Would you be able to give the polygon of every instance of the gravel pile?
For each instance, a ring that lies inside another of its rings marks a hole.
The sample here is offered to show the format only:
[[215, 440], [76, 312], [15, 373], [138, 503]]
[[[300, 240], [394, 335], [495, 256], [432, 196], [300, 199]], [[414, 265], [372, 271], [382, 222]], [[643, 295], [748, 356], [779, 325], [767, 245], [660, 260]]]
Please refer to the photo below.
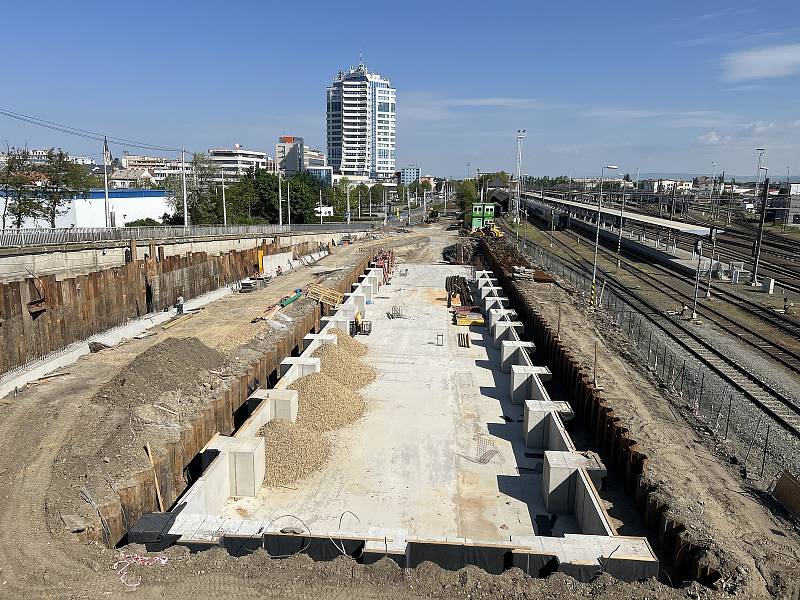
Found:
[[297, 424], [315, 431], [327, 431], [341, 428], [357, 420], [363, 415], [365, 408], [365, 403], [362, 397], [350, 387], [322, 373], [315, 373], [297, 380], [288, 387], [299, 392], [299, 404], [297, 420]]
[[321, 467], [329, 457], [330, 444], [324, 435], [283, 419], [277, 419], [269, 422], [259, 430], [258, 435], [265, 437], [265, 450], [266, 466], [265, 485], [272, 487], [290, 484], [304, 478]]
[[336, 335], [338, 339], [338, 346], [342, 349], [357, 357], [367, 356], [368, 350], [367, 346], [355, 340], [345, 332], [336, 328], [332, 328], [328, 332]]
[[334, 380], [355, 390], [361, 389], [376, 379], [376, 370], [365, 364], [345, 349], [333, 344], [322, 344], [312, 355], [321, 359], [321, 372]]

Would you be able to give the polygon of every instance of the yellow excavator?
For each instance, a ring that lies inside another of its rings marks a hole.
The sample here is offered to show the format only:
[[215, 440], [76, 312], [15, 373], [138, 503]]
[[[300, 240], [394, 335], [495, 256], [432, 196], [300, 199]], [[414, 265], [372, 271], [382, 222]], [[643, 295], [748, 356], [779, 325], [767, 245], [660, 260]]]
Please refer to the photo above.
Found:
[[504, 235], [502, 231], [494, 224], [491, 224], [484, 227], [479, 230], [480, 234], [487, 237], [500, 238]]

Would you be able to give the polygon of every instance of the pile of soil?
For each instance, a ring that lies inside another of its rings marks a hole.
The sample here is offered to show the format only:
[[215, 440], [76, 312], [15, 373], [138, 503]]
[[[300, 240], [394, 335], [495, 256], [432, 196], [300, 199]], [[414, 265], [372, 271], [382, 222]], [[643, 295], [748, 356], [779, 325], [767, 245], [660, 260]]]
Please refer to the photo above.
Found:
[[151, 347], [137, 357], [114, 377], [100, 388], [93, 398], [94, 402], [118, 407], [133, 408], [151, 402], [165, 392], [181, 390], [190, 393], [217, 378], [207, 372], [222, 367], [224, 357], [221, 353], [208, 347], [195, 337], [187, 338], [168, 338]]

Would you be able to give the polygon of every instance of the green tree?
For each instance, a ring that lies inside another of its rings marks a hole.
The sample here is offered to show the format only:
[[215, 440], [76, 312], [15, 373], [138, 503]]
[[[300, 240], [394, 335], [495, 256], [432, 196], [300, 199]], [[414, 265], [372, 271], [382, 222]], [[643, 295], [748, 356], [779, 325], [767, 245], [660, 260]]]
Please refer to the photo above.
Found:
[[35, 190], [35, 182], [38, 176], [34, 170], [27, 149], [21, 149], [8, 153], [7, 162], [4, 172], [3, 186], [6, 191], [3, 218], [5, 227], [6, 219], [10, 216], [15, 227], [21, 228], [25, 218], [37, 218], [41, 213], [41, 202]]
[[623, 179], [625, 180], [623, 181], [630, 182], [631, 180], [631, 178], [629, 173], [626, 173]]
[[307, 172], [301, 172], [296, 174], [288, 180], [291, 192], [290, 199], [292, 223], [295, 224], [308, 223], [312, 223], [316, 221], [317, 217], [315, 209], [319, 203], [319, 193], [323, 186], [319, 179]]
[[365, 206], [368, 202], [369, 198], [369, 187], [362, 182], [351, 189], [351, 210], [354, 217], [365, 212]]
[[90, 177], [84, 168], [68, 160], [68, 156], [63, 150], [51, 148], [47, 151], [45, 163], [42, 168], [42, 175], [44, 176], [38, 189], [40, 200], [41, 216], [47, 219], [50, 227], [55, 228], [57, 217], [64, 212], [63, 207], [77, 196], [87, 194], [91, 184]]
[[463, 181], [457, 182], [455, 188], [457, 205], [462, 212], [471, 210], [472, 206], [477, 200], [477, 193], [474, 180], [467, 180]]
[[139, 219], [131, 221], [125, 223], [125, 227], [136, 227], [159, 226], [163, 224], [155, 219], [149, 217], [147, 218]]
[[[222, 199], [219, 167], [205, 155], [197, 153], [193, 157], [186, 173], [187, 208], [190, 224], [217, 224], [223, 221]], [[178, 220], [183, 224], [183, 177], [179, 175], [170, 175], [162, 182], [162, 186], [167, 192], [167, 201], [172, 207]]]
[[[348, 188], [350, 188], [350, 192], [352, 195], [352, 188], [350, 180], [346, 177], [342, 177], [332, 188], [332, 193], [334, 213], [338, 215], [344, 215], [347, 210], [347, 196]], [[351, 199], [351, 207], [352, 205], [352, 197]]]

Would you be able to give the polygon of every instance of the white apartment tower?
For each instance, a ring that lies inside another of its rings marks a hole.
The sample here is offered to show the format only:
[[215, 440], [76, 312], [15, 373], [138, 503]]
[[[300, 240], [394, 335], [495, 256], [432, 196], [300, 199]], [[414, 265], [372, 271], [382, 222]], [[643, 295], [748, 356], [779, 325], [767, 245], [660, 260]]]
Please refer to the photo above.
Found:
[[336, 174], [351, 177], [368, 178], [377, 181], [391, 180], [395, 171], [395, 125], [396, 91], [387, 80], [376, 73], [371, 73], [363, 63], [344, 72], [340, 71], [327, 90], [327, 137], [328, 159]]

